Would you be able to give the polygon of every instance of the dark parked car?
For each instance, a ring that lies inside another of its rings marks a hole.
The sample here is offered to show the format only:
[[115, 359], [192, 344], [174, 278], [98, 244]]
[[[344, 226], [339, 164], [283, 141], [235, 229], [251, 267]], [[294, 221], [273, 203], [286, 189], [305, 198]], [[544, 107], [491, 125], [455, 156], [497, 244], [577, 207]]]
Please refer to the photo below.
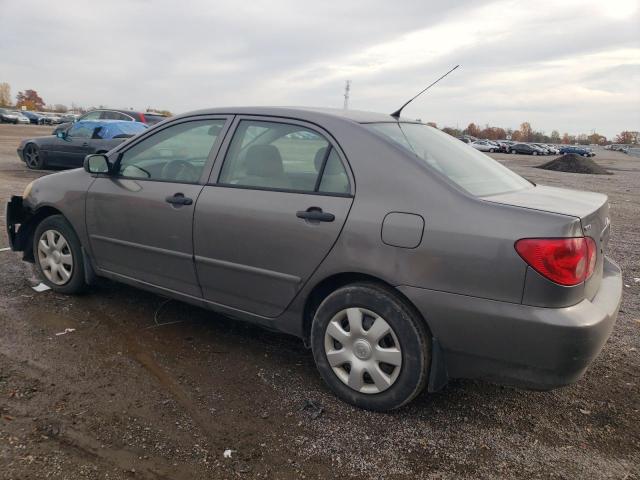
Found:
[[46, 123], [44, 115], [35, 112], [29, 111], [22, 111], [21, 113], [26, 117], [28, 118], [31, 124], [35, 124], [40, 125]]
[[584, 157], [592, 157], [596, 154], [591, 150], [587, 148], [578, 146], [565, 146], [560, 148], [560, 154], [566, 154], [570, 153], [583, 156]]
[[509, 149], [510, 153], [514, 154], [518, 153], [518, 154], [541, 155], [545, 155], [546, 151], [541, 148], [531, 144], [521, 143], [517, 143], [510, 146]]
[[[169, 117], [161, 114], [148, 112], [140, 112], [129, 110], [105, 109], [95, 109], [80, 116], [74, 121], [93, 120], [109, 120], [132, 121], [139, 122], [150, 126], [160, 122]], [[69, 126], [69, 122], [60, 125], [54, 129], [53, 134], [55, 135], [59, 131], [65, 129]]]
[[41, 169], [48, 166], [65, 167], [81, 167], [86, 154], [97, 153], [105, 153], [129, 138], [146, 130], [147, 126], [138, 122], [106, 121], [83, 121], [72, 124], [65, 130], [59, 131], [56, 136], [45, 136], [23, 140], [17, 150], [18, 156], [24, 161], [28, 168]]
[[10, 247], [35, 264], [45, 283], [57, 292], [71, 294], [83, 290], [99, 275], [300, 337], [310, 346], [321, 376], [337, 396], [360, 407], [383, 411], [403, 406], [423, 390], [438, 391], [452, 377], [482, 377], [545, 390], [577, 381], [608, 339], [617, 315], [622, 291], [621, 270], [606, 256], [610, 229], [606, 195], [534, 185], [482, 153], [439, 130], [420, 123], [385, 115], [354, 111], [249, 107], [204, 110], [175, 117], [121, 144], [105, 155], [87, 155], [84, 168], [38, 178], [8, 204], [6, 218]]

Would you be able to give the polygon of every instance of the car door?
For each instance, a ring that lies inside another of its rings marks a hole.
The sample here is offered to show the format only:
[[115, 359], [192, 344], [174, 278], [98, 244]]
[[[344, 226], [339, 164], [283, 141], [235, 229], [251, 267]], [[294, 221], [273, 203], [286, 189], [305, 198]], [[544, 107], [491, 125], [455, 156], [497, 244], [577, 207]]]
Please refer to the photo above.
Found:
[[99, 272], [126, 279], [133, 279], [157, 287], [195, 297], [201, 297], [193, 260], [192, 222], [195, 204], [211, 169], [212, 161], [227, 121], [226, 117], [200, 117], [177, 121], [144, 135], [121, 152], [114, 152], [111, 156], [117, 156], [111, 175], [98, 176], [88, 191], [86, 206], [86, 216], [92, 256]]
[[234, 122], [234, 134], [225, 140], [223, 162], [217, 162], [208, 185], [204, 187], [196, 206], [194, 224], [194, 249], [197, 272], [205, 301], [267, 317], [275, 317], [284, 310], [332, 248], [346, 219], [353, 200], [353, 179], [339, 147], [327, 134], [316, 127], [292, 120], [239, 117]]

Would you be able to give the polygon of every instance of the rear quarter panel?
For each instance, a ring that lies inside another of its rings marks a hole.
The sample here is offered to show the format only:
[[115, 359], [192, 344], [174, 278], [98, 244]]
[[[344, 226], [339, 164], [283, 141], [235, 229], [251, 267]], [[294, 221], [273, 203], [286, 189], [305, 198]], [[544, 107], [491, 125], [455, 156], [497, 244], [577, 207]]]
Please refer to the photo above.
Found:
[[[336, 273], [354, 272], [372, 275], [396, 286], [405, 285], [514, 303], [521, 303], [527, 266], [514, 249], [515, 241], [524, 237], [581, 235], [580, 223], [578, 218], [487, 202], [465, 193], [400, 147], [382, 140], [359, 125], [333, 128], [327, 128], [334, 133], [353, 169], [356, 187], [354, 203], [344, 228], [335, 246], [305, 287], [303, 298], [320, 281]], [[423, 216], [425, 223], [422, 241], [417, 248], [400, 248], [384, 244], [381, 239], [381, 228], [384, 217], [390, 212], [405, 212]], [[294, 310], [302, 307], [292, 304]]]

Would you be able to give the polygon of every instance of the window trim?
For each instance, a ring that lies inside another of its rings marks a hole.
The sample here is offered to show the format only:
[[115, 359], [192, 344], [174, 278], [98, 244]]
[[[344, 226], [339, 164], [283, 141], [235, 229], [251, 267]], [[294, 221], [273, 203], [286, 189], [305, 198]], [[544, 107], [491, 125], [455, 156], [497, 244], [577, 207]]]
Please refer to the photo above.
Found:
[[[210, 176], [205, 185], [218, 187], [290, 193], [351, 198], [355, 197], [355, 181], [352, 169], [342, 149], [333, 136], [321, 126], [308, 122], [287, 117], [279, 117], [246, 114], [236, 116], [230, 124], [223, 143], [219, 151]], [[322, 136], [329, 145], [322, 167], [322, 171], [318, 173], [316, 181], [321, 180], [331, 150], [335, 150], [348, 178], [349, 184], [349, 193], [337, 193], [316, 191], [314, 185], [314, 191], [268, 187], [229, 184], [220, 182], [220, 177], [230, 149], [231, 144], [242, 120], [277, 123], [303, 127]]]
[[[110, 178], [140, 181], [151, 181], [163, 183], [170, 183], [196, 185], [205, 185], [210, 175], [222, 143], [226, 136], [232, 122], [232, 115], [202, 115], [179, 118], [169, 123], [163, 124], [160, 128], [150, 127], [142, 135], [135, 137], [133, 141], [123, 143], [121, 148], [117, 148], [109, 157], [115, 155], [115, 160], [113, 163], [113, 173]], [[155, 135], [167, 129], [181, 124], [199, 121], [206, 121], [209, 120], [220, 120], [224, 122], [220, 133], [214, 142], [208, 155], [199, 179], [195, 182], [149, 178], [131, 177], [120, 175], [118, 172], [122, 159], [126, 152]]]

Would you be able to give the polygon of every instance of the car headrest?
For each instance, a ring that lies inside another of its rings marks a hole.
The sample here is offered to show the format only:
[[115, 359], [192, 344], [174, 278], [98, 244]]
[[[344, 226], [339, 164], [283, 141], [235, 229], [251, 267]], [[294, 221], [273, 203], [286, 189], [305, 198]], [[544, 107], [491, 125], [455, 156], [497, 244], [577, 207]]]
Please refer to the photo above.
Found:
[[[339, 162], [331, 162], [328, 160], [326, 165], [324, 174], [330, 175], [334, 175], [344, 173], [344, 170]], [[322, 147], [316, 152], [314, 160], [315, 169], [319, 173], [322, 166], [322, 163], [326, 154], [328, 147]], [[330, 157], [334, 153], [330, 152]]]
[[279, 150], [274, 145], [254, 145], [248, 148], [246, 156], [246, 169], [247, 175], [263, 177], [276, 177], [284, 174], [282, 159]]

